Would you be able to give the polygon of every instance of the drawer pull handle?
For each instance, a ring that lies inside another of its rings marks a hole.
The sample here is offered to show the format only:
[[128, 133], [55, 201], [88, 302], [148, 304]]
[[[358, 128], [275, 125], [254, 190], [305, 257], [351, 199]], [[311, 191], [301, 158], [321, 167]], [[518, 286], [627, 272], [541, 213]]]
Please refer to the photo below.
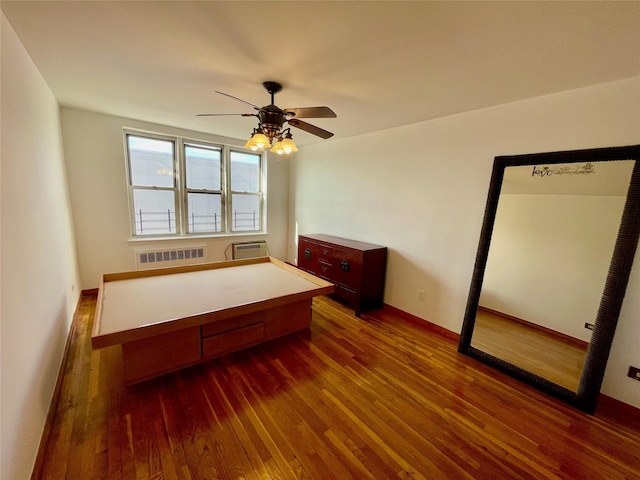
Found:
[[344, 272], [348, 272], [350, 268], [349, 262], [345, 260], [342, 260], [340, 266], [341, 264], [341, 270]]
[[311, 250], [308, 248], [307, 247], [304, 251], [305, 258], [308, 260], [311, 259]]
[[328, 267], [323, 265], [322, 268], [323, 272], [326, 272]]
[[323, 249], [323, 255], [327, 255], [329, 252], [329, 250], [327, 249]]

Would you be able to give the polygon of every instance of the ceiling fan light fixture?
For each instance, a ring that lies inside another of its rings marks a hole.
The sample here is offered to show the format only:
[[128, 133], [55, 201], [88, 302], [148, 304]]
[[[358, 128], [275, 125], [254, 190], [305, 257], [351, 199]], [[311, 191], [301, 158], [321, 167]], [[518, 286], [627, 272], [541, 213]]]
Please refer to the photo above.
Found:
[[280, 137], [278, 140], [271, 149], [270, 151], [279, 154], [277, 155], [281, 155], [286, 152], [282, 146], [282, 140]]
[[277, 141], [273, 146], [270, 151], [279, 154], [277, 155], [287, 154], [299, 151], [293, 140], [289, 129], [287, 129], [281, 133]]
[[247, 142], [244, 147], [252, 150], [253, 151], [262, 151], [269, 146], [270, 146], [270, 142], [267, 136], [262, 133], [261, 129], [255, 129], [251, 137]]
[[284, 138], [278, 143], [281, 143], [281, 146], [285, 153], [297, 152], [299, 150], [298, 149], [295, 143], [292, 138], [292, 136], [290, 132], [289, 132], [284, 135]]

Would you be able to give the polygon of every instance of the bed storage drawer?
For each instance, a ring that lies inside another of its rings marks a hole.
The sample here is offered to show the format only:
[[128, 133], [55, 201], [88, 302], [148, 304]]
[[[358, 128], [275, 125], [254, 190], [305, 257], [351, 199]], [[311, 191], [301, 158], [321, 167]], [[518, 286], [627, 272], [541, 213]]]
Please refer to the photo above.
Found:
[[266, 315], [264, 310], [255, 312], [204, 324], [201, 326], [202, 332], [202, 338], [204, 338], [229, 332], [260, 323], [264, 323]]
[[207, 357], [220, 356], [229, 353], [260, 343], [264, 340], [265, 332], [264, 323], [255, 323], [257, 324], [247, 326], [215, 335], [202, 338], [202, 356]]

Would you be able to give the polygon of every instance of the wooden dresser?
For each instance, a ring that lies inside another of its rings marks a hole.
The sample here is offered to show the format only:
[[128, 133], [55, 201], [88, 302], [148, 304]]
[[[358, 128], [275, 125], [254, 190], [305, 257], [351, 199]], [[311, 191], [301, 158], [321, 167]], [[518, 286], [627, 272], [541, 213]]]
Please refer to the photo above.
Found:
[[386, 267], [387, 248], [381, 246], [323, 234], [299, 235], [298, 242], [298, 267], [335, 284], [334, 295], [345, 301], [355, 312], [358, 317], [363, 309], [382, 308]]

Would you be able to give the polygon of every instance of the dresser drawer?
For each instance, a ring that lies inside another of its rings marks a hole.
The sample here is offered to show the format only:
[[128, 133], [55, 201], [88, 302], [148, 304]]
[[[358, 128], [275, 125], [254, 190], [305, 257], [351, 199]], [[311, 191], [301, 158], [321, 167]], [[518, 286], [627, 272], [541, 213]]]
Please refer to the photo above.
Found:
[[260, 323], [248, 326], [216, 335], [202, 338], [202, 357], [209, 357], [218, 356], [229, 353], [257, 344], [263, 341], [265, 334], [264, 323]]
[[358, 296], [357, 292], [342, 285], [336, 284], [334, 290], [334, 294], [339, 297], [351, 304], [358, 301], [359, 296]]
[[334, 265], [326, 261], [320, 260], [314, 266], [314, 271], [317, 275], [326, 279], [330, 280], [334, 278]]
[[332, 246], [320, 243], [318, 246], [318, 258], [321, 260], [326, 260], [324, 261], [332, 262], [334, 258], [334, 250]]

